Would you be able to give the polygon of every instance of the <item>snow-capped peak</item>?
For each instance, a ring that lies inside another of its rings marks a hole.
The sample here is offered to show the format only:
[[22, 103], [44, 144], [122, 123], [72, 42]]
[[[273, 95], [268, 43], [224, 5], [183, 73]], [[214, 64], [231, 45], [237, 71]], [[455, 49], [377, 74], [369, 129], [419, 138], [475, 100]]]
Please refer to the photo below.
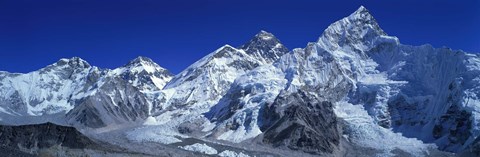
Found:
[[264, 63], [271, 63], [275, 61], [279, 58], [284, 54], [288, 52], [288, 49], [271, 33], [262, 30], [254, 36], [251, 40], [239, 48], [244, 50], [247, 54], [263, 62]]
[[89, 63], [86, 61], [78, 57], [73, 57], [69, 59], [63, 58], [56, 62], [54, 65], [60, 66], [67, 65], [67, 64], [72, 67], [79, 68], [87, 68], [91, 67]]
[[355, 11], [355, 12], [344, 18], [331, 24], [324, 32], [319, 39], [318, 42], [325, 49], [333, 51], [337, 50], [341, 47], [347, 46], [346, 49], [351, 49], [356, 52], [360, 52], [365, 51], [375, 46], [375, 42], [378, 40], [384, 41], [383, 39], [390, 41], [389, 39], [392, 39], [392, 42], [399, 42], [395, 37], [390, 37], [382, 30], [378, 24], [375, 19], [365, 7], [361, 6], [360, 8]]
[[164, 87], [165, 95], [169, 94], [167, 103], [165, 103], [164, 107], [173, 106], [177, 107], [182, 106], [207, 109], [217, 102], [220, 97], [225, 94], [226, 91], [237, 77], [263, 64], [259, 59], [246, 53], [244, 50], [235, 48], [229, 45], [225, 45], [199, 60], [177, 75]]
[[130, 62], [122, 67], [127, 68], [128, 68], [134, 72], [138, 73], [144, 71], [145, 71], [149, 73], [153, 73], [156, 71], [163, 71], [167, 70], [161, 67], [156, 63], [154, 61], [147, 57], [140, 56], [136, 58], [130, 61], [128, 61]]
[[260, 38], [263, 40], [269, 40], [276, 39], [274, 35], [266, 31], [262, 30], [260, 32], [255, 35], [255, 37]]
[[366, 8], [362, 5], [354, 12], [354, 14], [357, 13], [361, 13], [359, 14], [364, 13], [370, 14], [369, 13], [369, 12], [367, 8]]
[[[205, 68], [209, 68], [225, 66], [226, 62], [228, 62], [232, 61], [234, 56], [236, 59], [240, 59], [246, 57], [245, 52], [244, 52], [231, 46], [227, 44], [218, 49], [192, 64], [183, 71], [174, 77], [165, 87], [166, 88], [172, 88], [180, 85], [187, 81], [197, 77], [202, 74], [201, 73], [200, 71], [205, 70]], [[236, 56], [243, 56], [241, 57], [235, 57]]]
[[[177, 78], [180, 77], [187, 75], [187, 73], [193, 69], [199, 68], [208, 64], [215, 58], [221, 58], [226, 57], [227, 53], [228, 54], [232, 55], [232, 53], [237, 53], [239, 50], [231, 46], [232, 45], [225, 44], [225, 45], [217, 49], [213, 52], [202, 58], [191, 65], [186, 69], [176, 76]], [[175, 79], [171, 82], [170, 81], [169, 86], [175, 84], [174, 82], [176, 82]]]
[[[355, 156], [357, 152], [348, 150], [359, 150], [360, 156], [366, 150], [370, 156], [383, 156], [408, 155], [415, 156], [442, 153], [433, 149], [437, 148], [443, 151], [457, 152], [480, 149], [480, 56], [444, 48], [436, 49], [431, 46], [412, 46], [399, 44], [397, 37], [388, 36], [365, 7], [361, 6], [353, 13], [329, 26], [317, 42], [309, 42], [305, 48], [296, 48], [290, 53], [272, 33], [261, 31], [239, 49], [228, 45], [223, 46], [193, 64], [172, 79], [172, 75], [149, 58], [141, 56], [114, 70], [100, 69], [77, 57], [63, 59], [40, 70], [24, 74], [12, 74], [0, 71], [0, 122], [4, 124], [19, 124], [53, 121], [81, 127], [101, 128], [90, 133], [102, 133], [94, 136], [114, 144], [110, 137], [125, 136], [129, 141], [148, 145], [152, 142], [173, 143], [191, 138], [223, 144], [222, 140], [241, 144], [228, 143], [227, 147], [257, 154], [257, 144], [271, 152], [286, 148], [277, 155], [292, 156], [302, 156], [301, 152], [289, 153], [288, 149], [326, 156], [347, 153], [346, 156]], [[209, 149], [207, 145], [196, 144], [179, 147], [186, 150]], [[115, 134], [103, 137], [115, 129]]]
[[227, 53], [230, 53], [238, 51], [237, 49], [227, 44], [228, 45], [225, 45], [215, 51], [213, 57], [216, 58], [224, 57], [223, 55]]
[[370, 14], [369, 10], [364, 7], [365, 6], [360, 6], [355, 12], [351, 14], [348, 18], [350, 21], [358, 23], [359, 26], [360, 24], [367, 25], [371, 25], [374, 29], [376, 31], [382, 32], [380, 33], [384, 35], [386, 34], [379, 26], [377, 22], [374, 17]]
[[164, 68], [160, 66], [151, 59], [143, 56], [140, 56], [130, 61], [128, 64], [127, 64], [119, 68], [113, 70], [112, 73], [114, 75], [120, 76], [124, 79], [128, 80], [134, 86], [141, 89], [143, 91], [161, 90], [163, 87], [173, 76], [169, 71]]
[[130, 61], [127, 65], [127, 66], [130, 65], [146, 64], [153, 64], [154, 62], [153, 60], [147, 57], [142, 56], [138, 56], [138, 57]]

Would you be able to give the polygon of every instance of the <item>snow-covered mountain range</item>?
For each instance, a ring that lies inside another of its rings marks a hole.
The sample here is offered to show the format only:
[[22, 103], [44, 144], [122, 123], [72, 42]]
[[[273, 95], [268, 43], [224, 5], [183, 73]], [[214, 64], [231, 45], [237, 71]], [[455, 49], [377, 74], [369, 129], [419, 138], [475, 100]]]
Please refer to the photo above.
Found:
[[[197, 152], [192, 155], [245, 156], [403, 156], [429, 156], [480, 155], [480, 55], [447, 48], [434, 48], [429, 45], [413, 46], [401, 44], [399, 39], [384, 32], [369, 11], [362, 6], [352, 14], [330, 25], [316, 41], [307, 43], [305, 48], [288, 49], [271, 33], [261, 31], [243, 45], [238, 47], [226, 45], [207, 55], [175, 76], [147, 57], [139, 57], [116, 69], [102, 69], [91, 65], [79, 58], [63, 59], [42, 69], [27, 74], [0, 72], [0, 123], [4, 125], [16, 125], [37, 124], [48, 122], [75, 127], [90, 138], [121, 147], [134, 152], [150, 155], [179, 155], [189, 151]], [[152, 143], [161, 147], [164, 152], [153, 151]]]

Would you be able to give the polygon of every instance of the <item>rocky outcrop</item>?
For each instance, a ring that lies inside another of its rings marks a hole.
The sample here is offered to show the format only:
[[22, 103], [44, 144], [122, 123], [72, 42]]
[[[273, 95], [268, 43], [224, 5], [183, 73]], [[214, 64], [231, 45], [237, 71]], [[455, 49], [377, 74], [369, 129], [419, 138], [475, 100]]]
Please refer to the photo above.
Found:
[[277, 97], [273, 103], [265, 107], [261, 115], [264, 123], [261, 127], [264, 135], [262, 141], [267, 144], [271, 144], [275, 147], [287, 147], [294, 150], [298, 150], [313, 154], [322, 153], [330, 153], [334, 152], [340, 142], [341, 136], [341, 130], [337, 118], [334, 113], [332, 103], [327, 101], [323, 101], [314, 95], [308, 93], [308, 92], [299, 91], [291, 94], [282, 94]]
[[248, 54], [254, 57], [255, 58], [260, 60], [265, 63], [272, 63], [277, 60], [283, 55], [290, 51], [272, 34], [263, 30], [258, 33], [248, 42], [239, 48], [242, 49]]
[[105, 83], [102, 84], [93, 95], [88, 96], [81, 101], [77, 106], [66, 115], [69, 123], [75, 126], [86, 126], [92, 128], [98, 128], [110, 125], [117, 125], [142, 121], [147, 118], [149, 113], [148, 102], [144, 94], [143, 94], [136, 88], [119, 77], [112, 77], [108, 78], [105, 78]]
[[46, 123], [42, 124], [29, 125], [17, 126], [0, 126], [0, 145], [5, 151], [10, 152], [14, 151], [19, 152], [30, 154], [35, 154], [40, 150], [49, 148], [55, 146], [60, 146], [75, 149], [93, 148], [98, 145], [93, 141], [83, 135], [73, 127], [69, 127], [57, 125], [52, 123]]

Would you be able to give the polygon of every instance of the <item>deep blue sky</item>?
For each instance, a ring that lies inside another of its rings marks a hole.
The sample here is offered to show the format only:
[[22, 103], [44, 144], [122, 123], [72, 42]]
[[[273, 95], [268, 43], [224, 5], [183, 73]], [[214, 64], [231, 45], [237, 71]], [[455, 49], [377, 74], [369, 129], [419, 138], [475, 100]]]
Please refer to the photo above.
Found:
[[86, 60], [91, 64], [103, 68], [114, 68], [122, 65], [139, 55], [150, 57], [159, 64], [175, 73], [179, 72], [195, 61], [226, 43], [238, 47], [262, 29], [274, 34], [289, 48], [304, 47], [308, 41], [315, 41], [328, 25], [352, 13], [362, 4], [369, 10], [388, 34], [399, 37], [402, 43], [416, 45], [429, 43], [437, 47], [445, 46], [472, 52], [480, 52], [480, 0], [455, 1], [451, 0], [390, 0], [386, 1], [370, 0], [341, 0], [329, 1], [311, 0], [275, 1], [245, 0], [239, 1], [211, 0], [178, 0], [174, 1], [152, 0], [0, 0], [0, 70], [14, 72], [29, 72], [55, 62], [60, 58], [67, 58], [78, 56]]

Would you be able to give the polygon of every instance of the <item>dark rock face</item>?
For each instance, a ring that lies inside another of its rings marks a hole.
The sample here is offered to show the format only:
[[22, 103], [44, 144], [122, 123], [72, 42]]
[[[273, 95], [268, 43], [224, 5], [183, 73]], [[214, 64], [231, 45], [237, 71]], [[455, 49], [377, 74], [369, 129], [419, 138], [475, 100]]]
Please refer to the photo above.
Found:
[[35, 154], [39, 150], [45, 148], [49, 148], [53, 146], [60, 145], [64, 147], [72, 148], [77, 149], [81, 149], [96, 145], [92, 140], [83, 135], [73, 127], [69, 127], [57, 125], [52, 123], [45, 123], [43, 124], [28, 125], [18, 126], [0, 126], [0, 147], [7, 152], [23, 152], [31, 154]]
[[463, 157], [480, 156], [480, 138], [477, 138], [471, 145], [467, 147], [468, 148], [463, 151], [464, 152], [459, 153], [459, 155], [457, 155]]
[[309, 153], [317, 154], [323, 152], [332, 153], [340, 143], [340, 132], [339, 124], [333, 110], [332, 103], [321, 100], [315, 96], [299, 90], [298, 92], [290, 94], [280, 94], [272, 104], [267, 106], [264, 108], [261, 116], [264, 123], [261, 127], [264, 134], [262, 141], [267, 144], [271, 144], [276, 147], [285, 146], [294, 150], [300, 150]]
[[71, 125], [75, 125], [80, 124], [92, 128], [97, 128], [104, 127], [111, 124], [119, 124], [143, 120], [148, 116], [148, 103], [146, 97], [134, 87], [118, 77], [108, 78], [107, 79], [103, 86], [101, 86], [95, 94], [87, 97], [81, 101], [78, 105], [67, 114], [67, 119]]
[[231, 118], [231, 116], [245, 105], [242, 101], [241, 103], [241, 98], [248, 94], [252, 93], [252, 91], [254, 87], [252, 86], [238, 87], [240, 86], [231, 86], [228, 92], [220, 99], [219, 104], [212, 107], [209, 112], [208, 112], [204, 115], [212, 121], [223, 121], [229, 118]]
[[20, 151], [20, 150], [9, 147], [5, 147], [1, 146], [0, 149], [0, 153], [1, 151], [2, 156], [11, 157], [36, 157], [36, 155], [31, 154]]
[[[458, 106], [453, 106], [448, 109], [446, 113], [437, 120], [432, 132], [435, 139], [438, 139], [447, 136], [450, 143], [463, 145], [471, 135], [470, 129], [472, 125], [471, 114], [464, 110], [460, 110]], [[446, 149], [445, 147], [440, 149]]]
[[402, 96], [399, 96], [389, 101], [388, 106], [388, 110], [391, 116], [391, 122], [388, 123], [391, 124], [382, 126], [386, 128], [391, 127], [398, 127], [404, 125], [411, 125], [411, 126], [419, 124], [424, 125], [426, 122], [417, 119], [416, 120], [414, 115], [420, 115], [424, 113], [420, 112], [424, 109], [423, 104], [419, 103], [408, 103], [406, 99]]
[[254, 56], [255, 58], [259, 58], [264, 59], [266, 63], [271, 63], [277, 60], [284, 54], [288, 53], [289, 51], [285, 46], [281, 44], [280, 40], [279, 40], [272, 34], [265, 31], [261, 31], [253, 38], [247, 43], [239, 48], [244, 50], [248, 53], [247, 54]]

